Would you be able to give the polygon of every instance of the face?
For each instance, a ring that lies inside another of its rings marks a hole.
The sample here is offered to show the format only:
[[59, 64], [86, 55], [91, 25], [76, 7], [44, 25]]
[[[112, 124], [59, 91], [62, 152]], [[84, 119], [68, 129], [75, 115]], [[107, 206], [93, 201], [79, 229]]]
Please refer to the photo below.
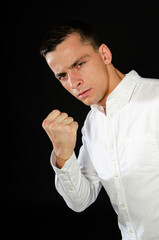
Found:
[[72, 34], [68, 38], [58, 45], [55, 51], [50, 52], [46, 54], [46, 60], [49, 66], [54, 73], [56, 78], [60, 81], [63, 87], [68, 91], [75, 97], [82, 102], [87, 105], [98, 104], [104, 106], [106, 98], [108, 94], [109, 86], [109, 76], [107, 68], [108, 65], [111, 64], [111, 55], [110, 51], [105, 44], [102, 44], [97, 51], [91, 45], [87, 43], [81, 42], [80, 37], [76, 34]]

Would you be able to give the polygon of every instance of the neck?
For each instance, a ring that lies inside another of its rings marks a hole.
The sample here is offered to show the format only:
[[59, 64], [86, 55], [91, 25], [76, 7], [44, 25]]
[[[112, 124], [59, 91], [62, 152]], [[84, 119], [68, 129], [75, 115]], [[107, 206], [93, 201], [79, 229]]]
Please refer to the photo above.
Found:
[[111, 64], [108, 67], [107, 65], [107, 69], [109, 78], [109, 85], [107, 93], [100, 105], [104, 108], [105, 113], [106, 115], [106, 101], [111, 92], [113, 91], [125, 76], [126, 75], [122, 73]]

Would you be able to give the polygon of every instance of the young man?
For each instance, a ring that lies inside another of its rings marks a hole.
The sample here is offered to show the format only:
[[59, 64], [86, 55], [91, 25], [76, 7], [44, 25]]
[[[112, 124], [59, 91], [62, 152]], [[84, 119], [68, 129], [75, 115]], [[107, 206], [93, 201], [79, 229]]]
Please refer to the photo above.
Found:
[[41, 45], [41, 53], [45, 58], [49, 66], [54, 73], [56, 78], [61, 82], [62, 86], [74, 96], [85, 104], [92, 107], [85, 121], [82, 131], [83, 136], [82, 138], [83, 144], [80, 150], [77, 162], [74, 152], [78, 125], [73, 118], [57, 110], [53, 110], [43, 122], [43, 127], [51, 140], [54, 149], [51, 158], [51, 162], [56, 174], [56, 187], [58, 191], [63, 197], [69, 207], [78, 212], [82, 211], [95, 201], [102, 186], [104, 187], [110, 198], [111, 203], [115, 211], [118, 215], [118, 222], [121, 232], [123, 240], [135, 239], [154, 240], [159, 239], [159, 80], [141, 78], [134, 70], [125, 75], [115, 68], [112, 63], [112, 55], [110, 50], [105, 44], [101, 44], [88, 25], [73, 22], [54, 26], [45, 36]]

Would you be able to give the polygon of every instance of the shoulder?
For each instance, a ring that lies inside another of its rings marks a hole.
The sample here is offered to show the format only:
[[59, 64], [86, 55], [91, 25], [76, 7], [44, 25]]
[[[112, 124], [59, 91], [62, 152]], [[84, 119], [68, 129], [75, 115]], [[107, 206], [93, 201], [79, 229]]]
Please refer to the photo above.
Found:
[[159, 85], [159, 79], [151, 78], [145, 78], [141, 77], [139, 82], [142, 86], [146, 88], [149, 87], [154, 88], [155, 90], [156, 86], [158, 89]]
[[147, 84], [159, 86], [159, 79], [153, 78], [147, 78], [141, 77], [140, 79], [142, 84]]
[[135, 89], [135, 93], [134, 93], [137, 98], [145, 100], [145, 101], [156, 100], [158, 99], [159, 101], [159, 79], [147, 78], [143, 78], [141, 77], [137, 85], [137, 88]]

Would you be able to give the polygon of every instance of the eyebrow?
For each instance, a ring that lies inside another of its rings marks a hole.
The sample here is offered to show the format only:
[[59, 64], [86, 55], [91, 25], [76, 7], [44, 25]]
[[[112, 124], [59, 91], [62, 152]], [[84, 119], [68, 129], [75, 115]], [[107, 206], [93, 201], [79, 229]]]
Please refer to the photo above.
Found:
[[[89, 54], [86, 54], [82, 56], [74, 61], [73, 65], [72, 63], [70, 67], [68, 67], [68, 69], [72, 69], [73, 68], [83, 59], [90, 56]], [[65, 72], [60, 72], [62, 73], [57, 73], [55, 76], [56, 78], [65, 76], [67, 73]]]

